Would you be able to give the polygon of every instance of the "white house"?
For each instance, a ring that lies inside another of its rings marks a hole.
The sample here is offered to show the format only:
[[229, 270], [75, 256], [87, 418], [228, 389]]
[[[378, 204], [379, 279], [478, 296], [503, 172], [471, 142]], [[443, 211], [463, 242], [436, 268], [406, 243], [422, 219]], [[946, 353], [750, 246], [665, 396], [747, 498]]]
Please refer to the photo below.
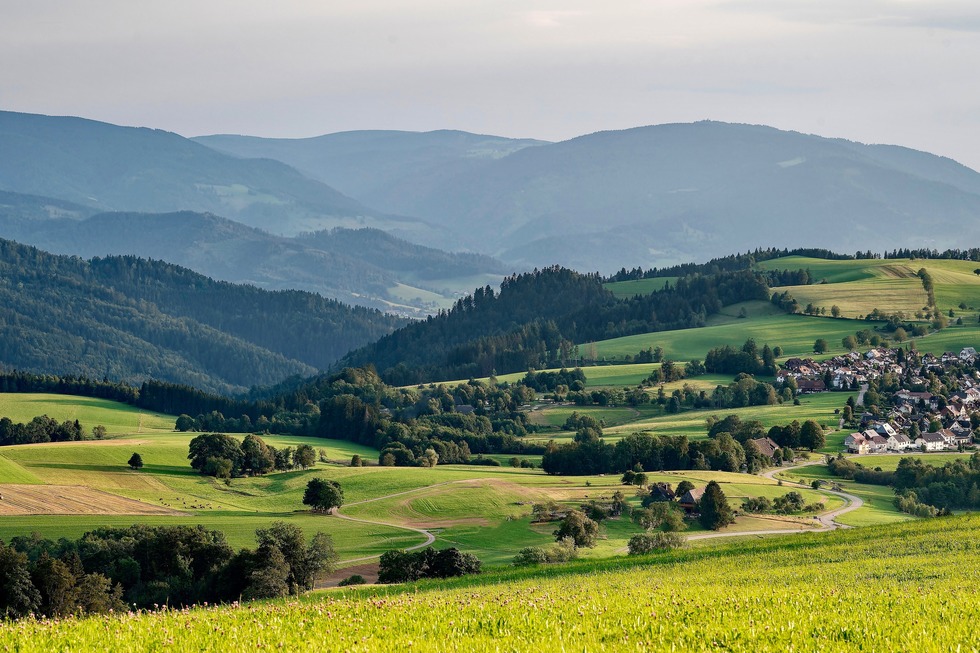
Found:
[[848, 452], [852, 453], [863, 454], [868, 453], [868, 444], [866, 439], [862, 433], [853, 433], [845, 437], [844, 444]]
[[922, 446], [925, 451], [943, 451], [946, 447], [946, 440], [940, 433], [923, 433], [915, 441], [916, 445]]
[[894, 451], [905, 451], [912, 445], [912, 441], [905, 435], [901, 433], [896, 433], [896, 434], [889, 436], [887, 440], [888, 449]]

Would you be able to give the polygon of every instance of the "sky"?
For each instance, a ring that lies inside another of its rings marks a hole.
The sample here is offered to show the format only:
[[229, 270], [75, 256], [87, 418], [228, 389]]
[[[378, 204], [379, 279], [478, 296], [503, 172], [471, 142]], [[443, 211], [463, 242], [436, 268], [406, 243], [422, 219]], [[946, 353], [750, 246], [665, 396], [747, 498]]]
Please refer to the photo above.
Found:
[[898, 144], [947, 156], [980, 171], [980, 2], [933, 0], [431, 0], [153, 0], [0, 0], [0, 109], [56, 115], [75, 115], [119, 124], [161, 128], [189, 136], [224, 132], [274, 137], [302, 137], [355, 129], [454, 130], [559, 141], [594, 131], [706, 119], [758, 124], [869, 143]]

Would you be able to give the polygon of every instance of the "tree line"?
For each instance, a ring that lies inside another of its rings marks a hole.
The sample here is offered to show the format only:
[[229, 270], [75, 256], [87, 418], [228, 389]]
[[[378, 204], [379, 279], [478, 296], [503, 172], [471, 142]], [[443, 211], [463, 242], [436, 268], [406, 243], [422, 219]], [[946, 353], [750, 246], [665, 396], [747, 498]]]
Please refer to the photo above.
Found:
[[904, 457], [894, 472], [871, 469], [841, 456], [828, 460], [828, 468], [835, 476], [863, 483], [892, 486], [896, 494], [896, 505], [902, 510], [918, 516], [935, 516], [949, 513], [954, 510], [980, 510], [980, 453], [975, 453], [967, 460], [959, 460], [948, 462], [941, 466], [935, 466], [915, 457]]
[[267, 527], [256, 530], [257, 548], [233, 551], [223, 533], [200, 526], [159, 526], [137, 525], [125, 528], [101, 528], [87, 533], [77, 540], [62, 539], [54, 541], [33, 536], [13, 538], [9, 544], [0, 543], [0, 615], [10, 619], [35, 615], [56, 618], [77, 615], [125, 611], [133, 607], [147, 609], [239, 600], [280, 597], [311, 589], [319, 574], [331, 570], [338, 559], [330, 536], [319, 532], [308, 541], [297, 526], [275, 521]]
[[[703, 263], [687, 263], [661, 268], [654, 267], [647, 270], [637, 267], [630, 270], [623, 268], [605, 280], [611, 282], [664, 277], [684, 276], [694, 274], [714, 275], [719, 273], [750, 269], [758, 262], [791, 256], [796, 256], [830, 260], [855, 260], [881, 258], [881, 256], [868, 251], [858, 251], [854, 255], [844, 254], [821, 248], [758, 248], [743, 254], [739, 253], [713, 259]], [[785, 285], [804, 285], [802, 284], [781, 284]]]
[[[8, 417], [0, 417], [0, 446], [54, 442], [78, 441], [84, 439], [84, 429], [78, 420], [67, 420], [60, 423], [56, 420], [45, 415], [34, 417], [29, 423], [15, 423]], [[105, 427], [99, 425], [93, 428], [92, 438], [100, 439], [105, 436]]]

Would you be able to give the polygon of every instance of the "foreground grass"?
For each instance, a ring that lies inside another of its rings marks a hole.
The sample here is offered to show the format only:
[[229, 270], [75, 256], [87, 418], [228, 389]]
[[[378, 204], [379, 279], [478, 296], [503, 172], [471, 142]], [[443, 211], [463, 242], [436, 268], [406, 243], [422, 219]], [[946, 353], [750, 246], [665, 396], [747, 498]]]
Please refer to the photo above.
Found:
[[[620, 559], [396, 587], [380, 587], [243, 606], [56, 621], [30, 621], [0, 625], [0, 649], [25, 652], [63, 650], [155, 651], [159, 650], [238, 651], [271, 648], [318, 651], [479, 651], [574, 650], [578, 651], [661, 650], [704, 651], [922, 651], [977, 650], [980, 636], [973, 623], [980, 573], [975, 557], [980, 518], [968, 516], [848, 531], [775, 538], [762, 542], [727, 543], [639, 559]], [[860, 610], [871, 602], [880, 613], [878, 619], [863, 618]]]

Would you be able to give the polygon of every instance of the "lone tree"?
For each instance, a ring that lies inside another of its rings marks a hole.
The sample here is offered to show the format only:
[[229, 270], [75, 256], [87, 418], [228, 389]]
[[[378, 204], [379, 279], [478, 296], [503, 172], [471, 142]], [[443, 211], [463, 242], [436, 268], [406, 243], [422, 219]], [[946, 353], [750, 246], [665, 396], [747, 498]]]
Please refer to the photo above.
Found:
[[133, 470], [137, 470], [143, 467], [144, 465], [143, 461], [139, 453], [133, 453], [129, 460], [128, 459], [128, 464]]
[[828, 342], [825, 339], [821, 338], [815, 341], [814, 346], [814, 352], [819, 354], [827, 352], [829, 348]]
[[596, 547], [598, 536], [598, 523], [586, 516], [582, 511], [572, 510], [561, 522], [559, 528], [553, 532], [557, 542], [570, 537], [578, 548], [586, 547], [591, 548]]
[[734, 515], [726, 497], [717, 482], [710, 480], [699, 503], [699, 521], [706, 528], [713, 530], [718, 530], [734, 522]]
[[328, 512], [334, 508], [339, 508], [343, 503], [344, 498], [342, 489], [339, 482], [314, 478], [309, 481], [306, 488], [303, 499], [303, 505], [309, 505], [316, 512]]

